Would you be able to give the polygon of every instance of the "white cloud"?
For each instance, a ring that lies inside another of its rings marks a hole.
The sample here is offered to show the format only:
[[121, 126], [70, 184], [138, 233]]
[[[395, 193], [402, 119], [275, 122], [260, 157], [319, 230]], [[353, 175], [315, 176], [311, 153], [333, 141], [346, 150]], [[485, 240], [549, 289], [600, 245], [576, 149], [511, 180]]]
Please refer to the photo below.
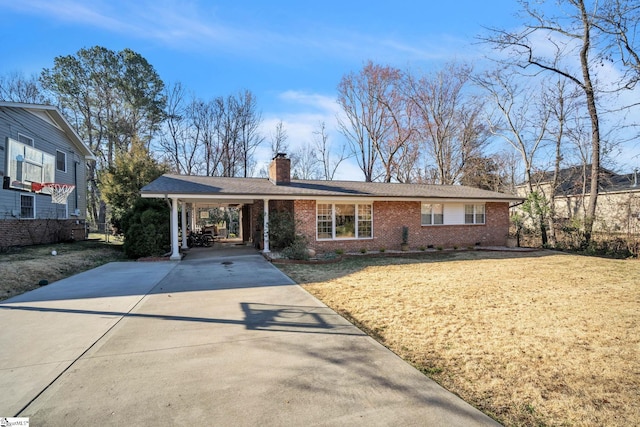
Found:
[[[256, 154], [257, 161], [261, 168], [269, 165], [271, 155], [270, 148], [270, 138], [274, 133], [277, 125], [281, 120], [287, 133], [287, 143], [290, 155], [303, 146], [313, 143], [313, 133], [319, 129], [319, 124], [325, 122], [325, 131], [334, 150], [339, 150], [342, 145], [346, 143], [343, 135], [338, 131], [336, 116], [341, 114], [341, 110], [334, 97], [316, 93], [289, 90], [279, 94], [278, 98], [283, 104], [285, 113], [279, 114], [272, 112], [266, 114], [262, 124], [261, 131], [266, 138], [265, 143]], [[345, 180], [362, 180], [362, 173], [353, 161], [345, 161], [339, 167], [335, 178]]]
[[36, 0], [23, 0], [18, 2], [14, 1], [0, 1], [0, 5], [6, 8], [25, 13], [45, 16], [52, 20], [56, 20], [68, 22], [73, 22], [100, 28], [109, 29], [116, 32], [124, 32], [133, 31], [133, 27], [120, 19], [109, 16], [106, 12], [100, 10], [105, 5], [97, 2], [90, 7], [83, 3], [72, 0], [64, 0], [55, 2]]
[[335, 96], [330, 96], [319, 94], [300, 91], [288, 90], [279, 95], [280, 99], [286, 102], [310, 107], [315, 110], [327, 114], [338, 114], [341, 110], [340, 106], [337, 104]]
[[[78, 0], [64, 0], [55, 2], [39, 0], [23, 0], [19, 2], [0, 0], [0, 5], [18, 12], [45, 16], [51, 20], [89, 26], [106, 30], [119, 34], [157, 40], [170, 46], [190, 48], [195, 44], [213, 46], [236, 47], [243, 43], [247, 45], [256, 40], [257, 35], [244, 30], [227, 26], [219, 22], [212, 9], [204, 10], [196, 2], [184, 1], [180, 2], [164, 1], [143, 1], [125, 2], [96, 0], [88, 4]], [[260, 37], [267, 37], [264, 33]]]
[[242, 21], [229, 20], [230, 12], [218, 5], [212, 6], [208, 2], [192, 1], [145, 0], [139, 1], [96, 0], [89, 2], [78, 0], [64, 0], [53, 2], [49, 0], [0, 0], [0, 6], [22, 13], [44, 16], [51, 20], [98, 28], [118, 34], [156, 41], [175, 49], [207, 52], [220, 51], [275, 62], [299, 62], [301, 57], [318, 60], [362, 61], [370, 58], [376, 61], [405, 64], [413, 61], [438, 60], [449, 57], [451, 52], [459, 52], [465, 48], [466, 42], [444, 35], [435, 43], [422, 40], [382, 37], [374, 33], [352, 31], [344, 28], [320, 24], [312, 30], [290, 26], [267, 27], [258, 16], [252, 16], [250, 10]]

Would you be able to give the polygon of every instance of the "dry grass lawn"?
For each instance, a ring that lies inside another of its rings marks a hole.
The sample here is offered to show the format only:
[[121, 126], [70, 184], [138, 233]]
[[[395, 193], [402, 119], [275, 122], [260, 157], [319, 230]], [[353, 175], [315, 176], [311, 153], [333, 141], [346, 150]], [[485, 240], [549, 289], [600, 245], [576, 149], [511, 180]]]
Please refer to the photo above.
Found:
[[[84, 241], [80, 242], [33, 246], [6, 250], [0, 253], [0, 301], [39, 287], [40, 280], [46, 280], [50, 283], [80, 272], [94, 268], [98, 266], [112, 261], [123, 260], [124, 256], [119, 246], [106, 244], [102, 242]], [[53, 250], [57, 252], [56, 256], [50, 255]]]
[[506, 425], [613, 426], [640, 425], [640, 265], [637, 260], [614, 260], [548, 252], [522, 253], [460, 251], [423, 254], [410, 258], [393, 257], [377, 258], [361, 257], [347, 258], [338, 263], [325, 265], [288, 264], [279, 266], [283, 271], [328, 305], [351, 320], [446, 388]]

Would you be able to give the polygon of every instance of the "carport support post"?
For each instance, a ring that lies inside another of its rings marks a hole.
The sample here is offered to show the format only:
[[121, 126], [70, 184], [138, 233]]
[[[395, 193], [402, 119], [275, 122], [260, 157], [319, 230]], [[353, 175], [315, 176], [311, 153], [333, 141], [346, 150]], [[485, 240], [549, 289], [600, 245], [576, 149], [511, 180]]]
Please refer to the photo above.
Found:
[[238, 231], [237, 236], [238, 238], [239, 236], [244, 243], [244, 232], [242, 224], [243, 222], [243, 205], [238, 206]]
[[181, 229], [182, 241], [181, 248], [184, 250], [188, 249], [187, 240], [187, 214], [186, 210], [188, 205], [184, 202], [182, 202], [181, 205], [181, 222], [182, 226]]
[[179, 251], [178, 232], [178, 198], [172, 198], [171, 230], [171, 243], [172, 253], [169, 260], [180, 260], [181, 258]]
[[268, 225], [269, 219], [269, 199], [264, 199], [263, 221], [264, 239], [264, 244], [263, 253], [270, 253], [269, 244], [269, 229]]

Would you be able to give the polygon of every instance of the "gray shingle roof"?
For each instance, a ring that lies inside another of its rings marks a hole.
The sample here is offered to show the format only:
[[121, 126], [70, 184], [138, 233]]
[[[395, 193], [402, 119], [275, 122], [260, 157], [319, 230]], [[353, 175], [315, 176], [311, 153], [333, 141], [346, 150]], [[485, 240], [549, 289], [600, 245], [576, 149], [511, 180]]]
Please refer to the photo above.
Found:
[[[558, 186], [554, 195], [561, 196], [581, 195], [584, 193], [589, 194], [591, 182], [591, 165], [580, 166], [573, 166], [559, 170], [558, 179]], [[599, 193], [620, 192], [631, 192], [640, 190], [640, 186], [636, 173], [624, 174], [619, 174], [604, 168], [600, 168]], [[553, 171], [545, 171], [535, 174], [532, 178], [532, 182], [543, 184], [551, 184], [553, 177]]]
[[446, 199], [479, 199], [491, 201], [522, 201], [521, 197], [464, 186], [388, 183], [345, 181], [326, 181], [292, 180], [290, 184], [282, 185], [275, 185], [265, 178], [241, 178], [192, 176], [165, 174], [141, 189], [141, 194], [146, 197], [161, 197], [174, 195], [195, 196], [202, 197], [208, 195], [223, 196], [231, 198], [239, 197], [246, 198], [262, 198], [267, 197], [296, 199], [321, 197], [348, 198]]

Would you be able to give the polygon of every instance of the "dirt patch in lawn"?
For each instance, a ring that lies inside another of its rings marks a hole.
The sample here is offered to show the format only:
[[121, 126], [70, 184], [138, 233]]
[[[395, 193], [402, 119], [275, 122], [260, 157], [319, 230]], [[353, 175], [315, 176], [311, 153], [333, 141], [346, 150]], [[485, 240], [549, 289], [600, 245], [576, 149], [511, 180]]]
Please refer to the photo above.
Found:
[[506, 425], [565, 425], [580, 426], [603, 425], [640, 425], [640, 407], [637, 403], [640, 377], [640, 262], [577, 256], [552, 252], [526, 253], [493, 253], [469, 251], [433, 254], [412, 258], [358, 258], [327, 265], [280, 265], [283, 271], [332, 308], [354, 322], [396, 353], [451, 391]]
[[[83, 241], [71, 243], [44, 245], [7, 249], [0, 253], [0, 301], [40, 287], [40, 281], [45, 280], [50, 283], [112, 261], [121, 261], [125, 259], [120, 246], [107, 244], [102, 242]], [[55, 256], [51, 254], [53, 250], [57, 251]]]

